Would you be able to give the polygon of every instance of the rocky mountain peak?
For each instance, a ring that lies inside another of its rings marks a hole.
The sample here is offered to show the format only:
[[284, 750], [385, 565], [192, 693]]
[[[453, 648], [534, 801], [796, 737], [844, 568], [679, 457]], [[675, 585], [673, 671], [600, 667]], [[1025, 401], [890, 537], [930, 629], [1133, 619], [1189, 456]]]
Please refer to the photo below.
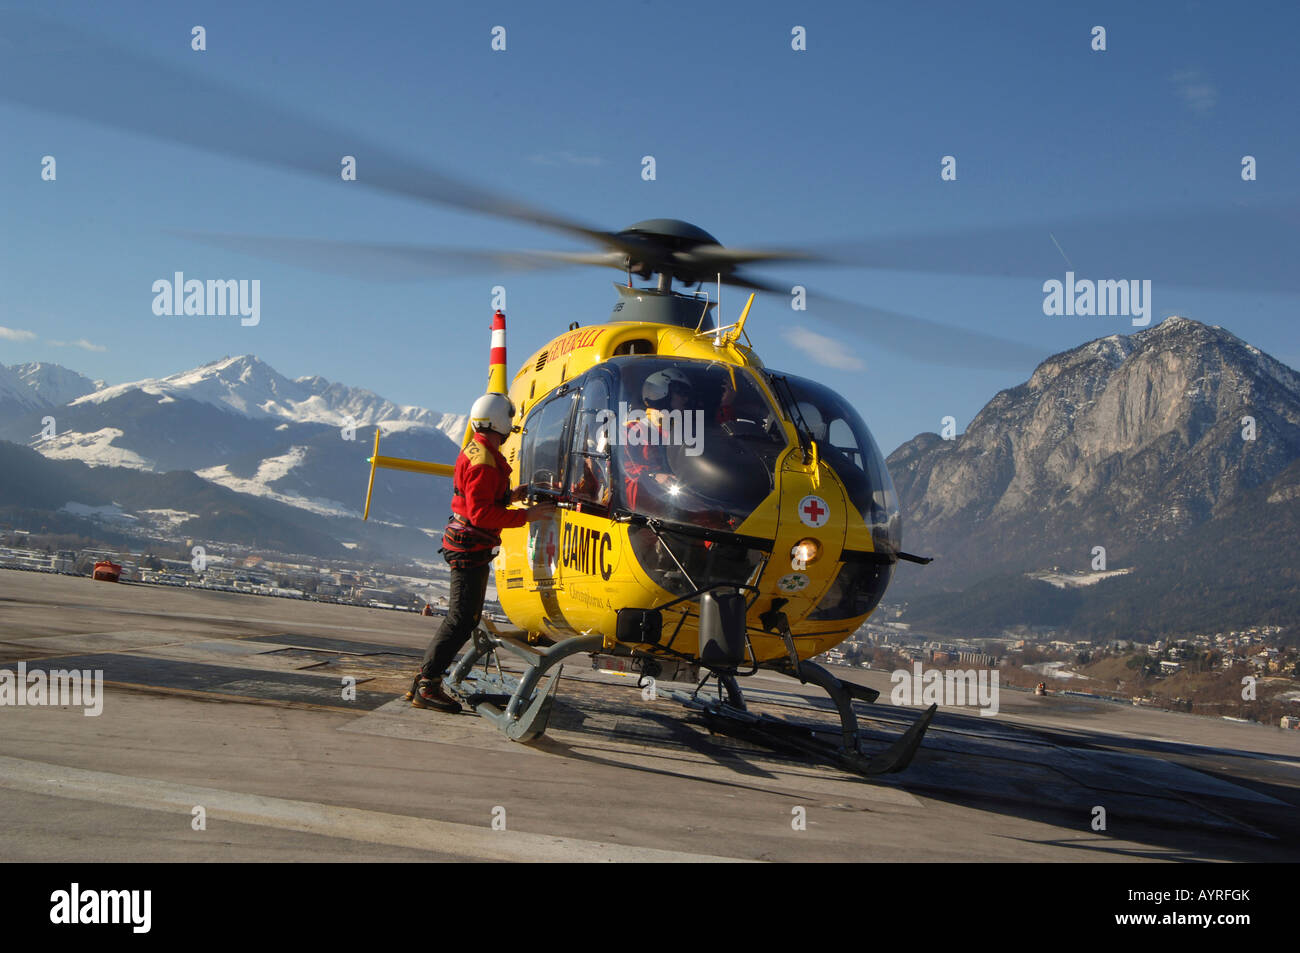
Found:
[[[1300, 455], [1300, 381], [1294, 371], [1221, 328], [1178, 316], [1135, 334], [1106, 336], [1044, 360], [1025, 384], [996, 394], [955, 441], [915, 438], [890, 455], [889, 466], [902, 500], [910, 550], [955, 549], [987, 562], [1012, 537], [1055, 539], [1046, 549], [1080, 548], [1085, 538], [1168, 538], [1204, 521], [1245, 490], [1271, 480]], [[1243, 438], [1244, 417], [1255, 420], [1255, 440]], [[994, 535], [981, 553], [979, 538], [988, 531]]]

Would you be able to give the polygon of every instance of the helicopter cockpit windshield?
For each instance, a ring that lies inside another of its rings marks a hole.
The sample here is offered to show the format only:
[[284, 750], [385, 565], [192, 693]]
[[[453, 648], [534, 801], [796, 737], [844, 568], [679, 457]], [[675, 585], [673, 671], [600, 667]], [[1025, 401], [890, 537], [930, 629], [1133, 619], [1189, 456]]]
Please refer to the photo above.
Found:
[[764, 552], [735, 531], [774, 490], [777, 461], [789, 443], [781, 416], [748, 370], [727, 363], [642, 356], [614, 357], [567, 383], [529, 413], [520, 463], [522, 480], [529, 482], [535, 498], [555, 498], [589, 510], [631, 517], [636, 524], [629, 532], [635, 554], [646, 572], [668, 590], [679, 593], [716, 582], [742, 583], [754, 579]]
[[774, 490], [777, 459], [788, 443], [779, 413], [746, 369], [718, 362], [631, 356], [614, 358], [571, 381], [533, 409], [525, 425], [520, 474], [537, 495], [566, 499], [580, 505], [732, 533]]
[[617, 465], [614, 492], [617, 507], [642, 515], [724, 531], [734, 530], [773, 491], [776, 462], [788, 442], [777, 412], [745, 369], [722, 363], [652, 358], [636, 358], [606, 362], [618, 374], [617, 399], [608, 406], [603, 431]]
[[817, 445], [821, 459], [832, 467], [843, 483], [850, 499], [871, 531], [876, 551], [897, 554], [901, 548], [901, 520], [897, 496], [882, 455], [864, 421], [846, 400], [821, 383], [769, 370], [769, 375], [778, 382], [784, 380], [794, 401], [795, 422]]

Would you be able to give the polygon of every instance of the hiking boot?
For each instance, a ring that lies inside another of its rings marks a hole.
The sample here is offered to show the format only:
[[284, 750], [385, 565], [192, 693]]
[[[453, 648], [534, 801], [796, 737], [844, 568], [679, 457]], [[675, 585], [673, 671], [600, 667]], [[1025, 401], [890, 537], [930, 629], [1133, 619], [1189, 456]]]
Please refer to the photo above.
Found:
[[410, 703], [415, 707], [434, 710], [446, 713], [457, 713], [461, 711], [461, 705], [443, 690], [441, 682], [422, 677], [416, 683]]

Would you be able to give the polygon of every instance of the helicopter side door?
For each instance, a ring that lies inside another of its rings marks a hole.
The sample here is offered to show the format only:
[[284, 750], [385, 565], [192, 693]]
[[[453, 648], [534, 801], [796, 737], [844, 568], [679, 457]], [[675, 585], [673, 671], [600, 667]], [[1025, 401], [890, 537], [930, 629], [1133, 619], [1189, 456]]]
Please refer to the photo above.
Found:
[[555, 634], [606, 622], [603, 615], [611, 606], [607, 585], [614, 584], [619, 548], [607, 520], [612, 494], [608, 404], [613, 389], [606, 374], [596, 371], [566, 384], [529, 414], [522, 437], [520, 482], [528, 482], [530, 501], [557, 503], [553, 517], [529, 523], [526, 549], [527, 573], [539, 603], [533, 604], [542, 628]]
[[[579, 394], [576, 388], [566, 385], [536, 407], [525, 421], [521, 442], [519, 482], [528, 484], [530, 503], [564, 502], [571, 424]], [[550, 518], [529, 523], [525, 557], [532, 586], [539, 591], [554, 590], [560, 585], [560, 536], [563, 512], [558, 508]], [[559, 612], [547, 610], [548, 620]], [[556, 625], [563, 620], [553, 619]]]
[[581, 394], [571, 433], [564, 502], [571, 502], [578, 511], [608, 515], [613, 493], [611, 478], [611, 418], [610, 406], [611, 386], [606, 374], [595, 372], [575, 383]]
[[564, 593], [566, 621], [577, 630], [602, 629], [614, 624], [608, 614], [622, 604], [628, 582], [618, 576], [623, 533], [609, 520], [614, 497], [612, 446], [617, 426], [609, 404], [616, 390], [611, 373], [595, 368], [574, 383], [582, 391], [571, 426], [565, 491], [561, 502], [559, 575]]

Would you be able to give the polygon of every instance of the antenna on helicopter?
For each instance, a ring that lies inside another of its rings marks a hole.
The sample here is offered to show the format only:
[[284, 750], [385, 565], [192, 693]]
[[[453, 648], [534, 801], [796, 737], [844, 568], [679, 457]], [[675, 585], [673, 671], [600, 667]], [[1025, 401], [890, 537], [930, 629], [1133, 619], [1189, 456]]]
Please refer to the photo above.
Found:
[[715, 322], [714, 337], [714, 345], [720, 347], [722, 343], [722, 338], [721, 334], [722, 330], [722, 276], [720, 271], [717, 275], [718, 293], [718, 298], [714, 318]]

